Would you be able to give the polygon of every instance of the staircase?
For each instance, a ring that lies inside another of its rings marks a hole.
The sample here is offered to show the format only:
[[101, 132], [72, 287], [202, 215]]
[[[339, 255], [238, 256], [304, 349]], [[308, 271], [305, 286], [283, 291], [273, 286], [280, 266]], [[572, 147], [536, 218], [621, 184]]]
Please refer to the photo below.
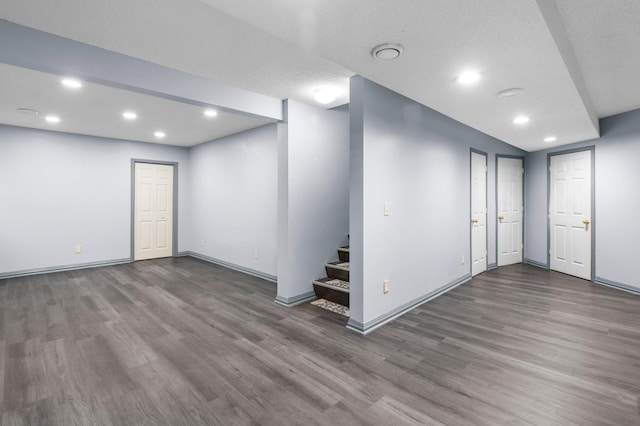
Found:
[[318, 298], [322, 298], [339, 304], [348, 307], [349, 305], [349, 246], [338, 248], [338, 254], [339, 260], [325, 264], [325, 269], [328, 276], [314, 281], [313, 282], [314, 290]]

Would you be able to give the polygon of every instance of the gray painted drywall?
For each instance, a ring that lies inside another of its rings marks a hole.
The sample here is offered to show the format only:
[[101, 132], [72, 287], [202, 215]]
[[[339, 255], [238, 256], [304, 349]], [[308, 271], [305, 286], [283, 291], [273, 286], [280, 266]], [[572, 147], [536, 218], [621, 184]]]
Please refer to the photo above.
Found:
[[602, 119], [600, 123], [601, 137], [594, 140], [526, 154], [525, 194], [527, 217], [525, 224], [525, 235], [527, 242], [525, 249], [525, 258], [547, 266], [547, 153], [590, 146], [595, 146], [595, 208], [596, 216], [593, 221], [595, 236], [595, 280], [599, 278], [640, 289], [640, 278], [635, 267], [637, 242], [640, 237], [640, 233], [635, 226], [637, 214], [640, 209], [640, 198], [634, 184], [640, 180], [640, 169], [637, 164], [640, 157], [640, 109]]
[[267, 117], [278, 120], [282, 118], [282, 104], [280, 100], [158, 65], [142, 60], [40, 31], [4, 20], [0, 20], [0, 62], [17, 66], [60, 75], [73, 75], [83, 80], [198, 105], [215, 105], [219, 108], [247, 115]]
[[350, 82], [349, 150], [350, 156], [349, 196], [350, 264], [350, 323], [363, 326], [364, 310], [364, 258], [365, 254], [364, 237], [364, 129], [365, 78], [352, 78]]
[[278, 288], [277, 301], [284, 304], [293, 304], [312, 296], [312, 281], [325, 276], [324, 263], [337, 259], [337, 247], [347, 243], [348, 226], [349, 156], [349, 114], [347, 109], [327, 110], [288, 99], [285, 104], [286, 123], [279, 124], [278, 147]]
[[[350, 216], [352, 269], [351, 274], [351, 323], [366, 326], [387, 315], [448, 285], [457, 283], [470, 273], [470, 178], [469, 153], [472, 148], [488, 153], [488, 228], [489, 264], [495, 263], [495, 154], [524, 155], [523, 151], [490, 137], [357, 75], [351, 79], [351, 173]], [[390, 280], [389, 294], [383, 294], [384, 279]], [[390, 216], [383, 216], [383, 203], [389, 203]], [[467, 261], [461, 266], [462, 254]]]
[[[130, 258], [131, 184], [131, 158], [179, 163], [178, 192], [178, 251], [187, 250], [188, 223], [186, 213], [188, 195], [187, 168], [181, 166], [187, 162], [187, 149], [151, 144], [67, 134], [0, 125], [0, 274], [63, 267], [67, 265], [95, 264]], [[75, 254], [75, 245], [82, 245], [82, 254]]]
[[191, 252], [272, 276], [276, 274], [277, 260], [277, 140], [276, 123], [195, 146], [189, 152], [189, 185], [190, 191], [189, 228], [190, 232], [188, 242]]

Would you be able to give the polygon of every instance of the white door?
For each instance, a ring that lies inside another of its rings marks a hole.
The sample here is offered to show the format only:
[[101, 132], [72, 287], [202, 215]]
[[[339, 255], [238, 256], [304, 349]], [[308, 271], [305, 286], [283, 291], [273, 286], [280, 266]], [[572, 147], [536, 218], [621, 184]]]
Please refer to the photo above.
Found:
[[134, 260], [140, 260], [172, 256], [173, 202], [173, 166], [169, 165], [142, 163], [135, 163], [135, 190], [134, 223]]
[[551, 156], [550, 163], [550, 187], [549, 210], [550, 244], [550, 268], [554, 270], [586, 279], [591, 279], [591, 234], [592, 230], [591, 221], [592, 202], [591, 195], [591, 151], [583, 151], [574, 153]]
[[471, 237], [472, 277], [487, 270], [487, 241], [486, 218], [487, 214], [486, 191], [487, 159], [485, 155], [474, 152], [471, 153]]
[[497, 265], [502, 266], [522, 262], [522, 240], [523, 230], [522, 226], [523, 212], [523, 166], [522, 159], [498, 157], [497, 162], [497, 219], [498, 247]]

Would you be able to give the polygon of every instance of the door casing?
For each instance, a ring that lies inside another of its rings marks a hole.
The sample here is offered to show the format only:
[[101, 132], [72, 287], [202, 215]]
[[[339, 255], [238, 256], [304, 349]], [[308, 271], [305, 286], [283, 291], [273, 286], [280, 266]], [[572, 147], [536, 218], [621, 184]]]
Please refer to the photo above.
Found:
[[595, 242], [596, 226], [596, 213], [595, 206], [596, 202], [595, 181], [595, 145], [585, 147], [567, 150], [551, 152], [547, 154], [547, 226], [547, 269], [551, 270], [551, 254], [550, 256], [551, 244], [550, 207], [551, 203], [551, 158], [555, 156], [579, 152], [590, 151], [591, 155], [591, 216], [590, 222], [591, 230], [591, 281], [594, 281], [596, 274]]
[[[495, 235], [496, 239], [496, 265], [498, 264], [499, 258], [499, 245], [498, 230], [499, 222], [498, 218], [499, 212], [499, 197], [498, 186], [499, 158], [508, 158], [521, 160], [522, 167], [523, 169], [521, 194], [523, 207], [524, 207], [525, 197], [525, 175], [526, 171], [525, 162], [525, 157], [516, 155], [496, 154], [496, 160], [495, 167], [496, 171], [495, 176], [495, 180], [496, 220], [496, 231]], [[522, 252], [521, 261], [524, 262], [524, 247], [526, 247], [524, 227], [525, 221], [526, 209], [522, 208], [521, 227], [522, 234], [521, 239], [523, 245]]]
[[[469, 206], [470, 218], [469, 222], [470, 224], [470, 255], [469, 259], [471, 276], [474, 276], [488, 269], [488, 241], [487, 220], [488, 194], [487, 187], [488, 153], [471, 148], [470, 151], [470, 202]], [[473, 244], [473, 223], [471, 222], [473, 219], [473, 178], [474, 180], [473, 171], [473, 158], [474, 154], [484, 156], [485, 162], [485, 186], [484, 190], [485, 196], [484, 204], [485, 208], [484, 218], [485, 236], [484, 244], [485, 256], [485, 264], [483, 270], [474, 274], [473, 265], [474, 267]]]
[[173, 204], [172, 243], [172, 256], [176, 256], [178, 252], [178, 176], [179, 166], [177, 162], [170, 162], [153, 160], [139, 159], [131, 159], [131, 193], [130, 246], [130, 259], [132, 263], [134, 261], [135, 241], [135, 185], [135, 163], [141, 163], [156, 164], [173, 166]]

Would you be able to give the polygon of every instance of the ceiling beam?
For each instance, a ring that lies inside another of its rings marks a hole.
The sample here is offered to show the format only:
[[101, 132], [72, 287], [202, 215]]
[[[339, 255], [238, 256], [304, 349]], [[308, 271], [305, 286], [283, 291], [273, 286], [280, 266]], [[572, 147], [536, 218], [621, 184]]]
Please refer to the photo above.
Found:
[[275, 120], [282, 120], [282, 101], [274, 98], [214, 81], [132, 57], [40, 31], [4, 20], [0, 20], [0, 62], [7, 64], [58, 75], [66, 75], [82, 79], [86, 81], [201, 106], [212, 106], [226, 111], [254, 117], [262, 117]]

